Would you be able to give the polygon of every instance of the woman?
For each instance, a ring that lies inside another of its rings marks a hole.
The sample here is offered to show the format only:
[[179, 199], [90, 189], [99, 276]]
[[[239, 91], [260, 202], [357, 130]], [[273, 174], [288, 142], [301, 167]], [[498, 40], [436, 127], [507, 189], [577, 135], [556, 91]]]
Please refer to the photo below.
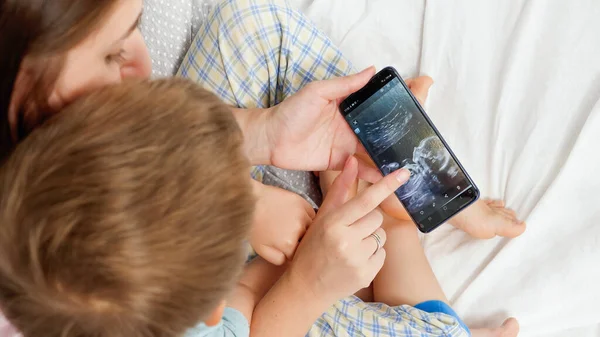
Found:
[[[18, 1], [1, 0], [0, 47], [3, 52], [0, 56], [0, 161], [5, 159], [20, 140], [62, 107], [83, 93], [133, 77], [147, 77], [150, 72], [150, 61], [143, 41], [137, 27], [142, 8], [142, 0], [116, 0], [99, 2], [95, 0]], [[323, 170], [341, 168], [348, 156], [356, 151], [358, 143], [337, 113], [336, 100], [362, 87], [374, 73], [372, 68], [359, 75], [313, 84], [287, 102], [274, 109], [235, 110], [236, 115], [247, 139], [247, 153], [255, 164], [273, 164], [283, 167], [307, 170]], [[376, 172], [365, 166], [364, 177]], [[289, 153], [305, 154], [299, 159], [286, 155]], [[303, 123], [298, 124], [293, 120], [299, 113]]]
[[[83, 93], [133, 77], [149, 77], [150, 62], [145, 45], [137, 27], [142, 7], [142, 0], [117, 0], [100, 2], [93, 0], [59, 0], [51, 1], [25, 0], [1, 0], [0, 5], [1, 11], [0, 62], [0, 161], [7, 157], [19, 141], [63, 106]], [[245, 79], [236, 79], [234, 67], [221, 67], [208, 56], [201, 68], [190, 62], [182, 70], [181, 75], [190, 77], [190, 70], [196, 69], [199, 81], [205, 79], [203, 84], [214, 89], [224, 99], [250, 109], [233, 109], [236, 117], [245, 134], [247, 154], [255, 165], [273, 165], [288, 169], [320, 171], [341, 169], [347, 157], [359, 149], [358, 143], [337, 112], [336, 101], [362, 87], [375, 72], [371, 68], [358, 75], [315, 83], [292, 95], [298, 89], [284, 76], [274, 76], [282, 73], [301, 78], [300, 85], [350, 72], [349, 64], [342, 71], [332, 63], [344, 64], [341, 54], [316, 30], [294, 12], [265, 4], [273, 19], [269, 29], [278, 28], [283, 32], [280, 40], [294, 36], [289, 29], [308, 33], [308, 41], [313, 41], [312, 48], [321, 48], [321, 53], [314, 53], [303, 44], [286, 54], [293, 63], [282, 62], [273, 69], [268, 69], [271, 63], [265, 62], [269, 80], [262, 83], [256, 80], [244, 86]], [[297, 331], [305, 331], [322, 310], [313, 308], [303, 321], [293, 320]], [[361, 164], [361, 177], [372, 181], [378, 178], [377, 173], [367, 165]], [[257, 91], [253, 106], [242, 104], [236, 95], [246, 96], [253, 91]], [[322, 256], [328, 252], [319, 250], [321, 237], [314, 236], [312, 256]], [[320, 271], [336, 270], [336, 260], [330, 260], [319, 266]], [[219, 90], [223, 84], [233, 90], [234, 80], [247, 90], [243, 92], [232, 90]], [[271, 50], [252, 50], [260, 58], [274, 57]], [[357, 290], [363, 284], [355, 285], [352, 279], [341, 277], [347, 284], [347, 289]], [[215, 40], [219, 43], [230, 37], [227, 29], [223, 29]], [[313, 67], [319, 59], [324, 74], [318, 75]], [[243, 65], [243, 57], [232, 51], [231, 57]], [[224, 25], [236, 21], [234, 16], [219, 22]], [[334, 290], [340, 284], [336, 281], [326, 285]], [[259, 40], [268, 30], [263, 30], [253, 37]], [[216, 72], [218, 76], [207, 76], [206, 70]], [[213, 78], [221, 78], [221, 83], [210, 83]], [[347, 237], [333, 238], [343, 244]], [[264, 69], [254, 68], [255, 73], [259, 76]], [[236, 6], [235, 2], [228, 1], [227, 6]], [[319, 271], [312, 270], [312, 275], [321, 275]], [[291, 46], [298, 42], [293, 40], [287, 42]], [[270, 98], [262, 104], [264, 97]]]
[[[150, 60], [143, 40], [137, 27], [142, 8], [142, 1], [79, 1], [75, 2], [67, 0], [48, 2], [4, 0], [2, 4], [2, 18], [0, 22], [3, 33], [0, 44], [4, 53], [0, 56], [2, 80], [0, 87], [0, 122], [1, 138], [0, 159], [8, 155], [13, 147], [34, 128], [67, 103], [83, 93], [133, 77], [146, 78], [150, 75]], [[280, 106], [276, 117], [272, 109], [235, 109], [236, 117], [246, 133], [248, 154], [258, 164], [272, 164], [303, 169], [327, 169], [329, 165], [340, 168], [345, 155], [354, 153], [359, 144], [344, 130], [340, 133], [348, 144], [343, 145], [339, 152], [332, 153], [334, 158], [319, 157], [327, 150], [322, 150], [301, 163], [299, 168], [290, 158], [280, 159], [288, 146], [315, 146], [315, 140], [309, 138], [305, 143], [291, 143], [286, 134], [280, 134], [276, 124], [283, 124], [286, 107]], [[340, 82], [322, 83], [307, 90], [309, 94], [291, 104], [299, 105], [314, 98], [312, 93], [326, 99], [330, 96], [344, 95], [360, 87], [373, 71], [369, 70], [361, 77], [350, 77]], [[315, 126], [304, 127], [296, 137], [310, 135]], [[331, 108], [338, 97], [332, 98], [322, 106]], [[308, 123], [320, 122], [319, 110]], [[347, 86], [344, 91], [337, 88], [340, 84]], [[328, 142], [334, 145], [334, 140], [330, 136]], [[376, 172], [367, 167], [365, 172]]]

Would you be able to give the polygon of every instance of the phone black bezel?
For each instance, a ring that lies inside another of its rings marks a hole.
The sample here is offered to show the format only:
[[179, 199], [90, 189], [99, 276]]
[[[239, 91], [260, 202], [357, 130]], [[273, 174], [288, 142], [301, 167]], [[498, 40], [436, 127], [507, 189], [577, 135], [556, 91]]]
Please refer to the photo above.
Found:
[[[386, 67], [380, 71], [371, 79], [367, 85], [349, 96], [339, 105], [339, 109], [345, 120], [347, 115], [357, 108], [369, 98], [379, 91], [379, 90], [396, 77], [411, 97], [418, 109], [450, 154], [462, 171], [471, 186], [473, 193], [472, 200], [461, 206], [454, 212], [450, 215], [433, 224], [426, 225], [422, 223], [418, 223], [411, 214], [407, 211], [408, 214], [421, 232], [425, 233], [429, 233], [437, 228], [441, 225], [446, 222], [479, 199], [481, 193], [474, 182], [448, 144], [435, 126], [421, 105], [394, 67]], [[374, 162], [375, 160], [369, 152], [369, 155]], [[366, 144], [362, 144], [367, 148]], [[362, 142], [361, 138], [357, 137]], [[379, 163], [376, 164], [379, 168]]]

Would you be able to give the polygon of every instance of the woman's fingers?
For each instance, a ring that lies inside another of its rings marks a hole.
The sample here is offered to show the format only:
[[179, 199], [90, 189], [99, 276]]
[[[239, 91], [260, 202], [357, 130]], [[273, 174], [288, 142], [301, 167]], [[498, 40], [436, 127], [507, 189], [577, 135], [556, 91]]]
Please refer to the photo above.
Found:
[[378, 207], [380, 203], [393, 193], [409, 179], [410, 175], [409, 171], [404, 169], [400, 169], [388, 175], [360, 193], [356, 197], [342, 205], [335, 214], [337, 222], [350, 225], [363, 217]]
[[380, 248], [375, 254], [371, 256], [368, 262], [366, 269], [368, 276], [371, 280], [373, 280], [382, 268], [384, 264], [386, 256], [386, 252], [385, 248]]
[[383, 248], [387, 239], [386, 233], [384, 229], [380, 227], [376, 231], [372, 233], [368, 236], [363, 239], [361, 243], [361, 252], [366, 256], [370, 258], [372, 255], [376, 254], [379, 250]]
[[310, 88], [316, 92], [321, 97], [331, 101], [346, 97], [364, 87], [375, 74], [375, 68], [372, 66], [356, 74], [348, 76], [335, 78], [327, 80], [316, 82], [309, 84]]
[[350, 227], [356, 234], [359, 238], [364, 238], [376, 231], [383, 223], [384, 217], [382, 213], [379, 209], [375, 209], [357, 221], [353, 223]]
[[343, 170], [334, 180], [324, 200], [320, 209], [319, 214], [321, 216], [328, 214], [336, 210], [347, 202], [351, 198], [354, 196], [356, 188], [356, 184], [358, 172], [358, 164], [357, 159], [353, 157], [349, 157], [345, 164]]

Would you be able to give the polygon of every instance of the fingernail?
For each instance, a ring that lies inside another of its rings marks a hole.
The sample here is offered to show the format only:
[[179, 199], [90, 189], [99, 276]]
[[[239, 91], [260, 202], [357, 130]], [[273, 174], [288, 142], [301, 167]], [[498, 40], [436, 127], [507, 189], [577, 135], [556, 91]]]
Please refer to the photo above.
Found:
[[405, 182], [409, 179], [411, 174], [409, 170], [403, 169], [401, 169], [396, 172], [396, 179], [401, 182]]

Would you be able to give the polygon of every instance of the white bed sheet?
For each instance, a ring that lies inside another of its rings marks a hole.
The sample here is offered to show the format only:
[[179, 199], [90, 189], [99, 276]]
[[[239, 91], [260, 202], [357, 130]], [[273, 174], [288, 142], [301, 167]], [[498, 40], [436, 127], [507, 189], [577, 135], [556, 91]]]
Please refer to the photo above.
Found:
[[404, 76], [427, 74], [435, 80], [426, 109], [486, 197], [503, 198], [528, 224], [527, 233], [515, 240], [498, 239], [478, 242], [446, 225], [424, 239], [424, 245], [436, 274], [454, 306], [472, 327], [497, 325], [508, 315], [519, 318], [523, 337], [600, 336], [600, 123], [600, 0], [528, 0], [487, 1], [475, 0], [295, 0], [296, 4], [334, 40], [357, 67], [395, 65]]

